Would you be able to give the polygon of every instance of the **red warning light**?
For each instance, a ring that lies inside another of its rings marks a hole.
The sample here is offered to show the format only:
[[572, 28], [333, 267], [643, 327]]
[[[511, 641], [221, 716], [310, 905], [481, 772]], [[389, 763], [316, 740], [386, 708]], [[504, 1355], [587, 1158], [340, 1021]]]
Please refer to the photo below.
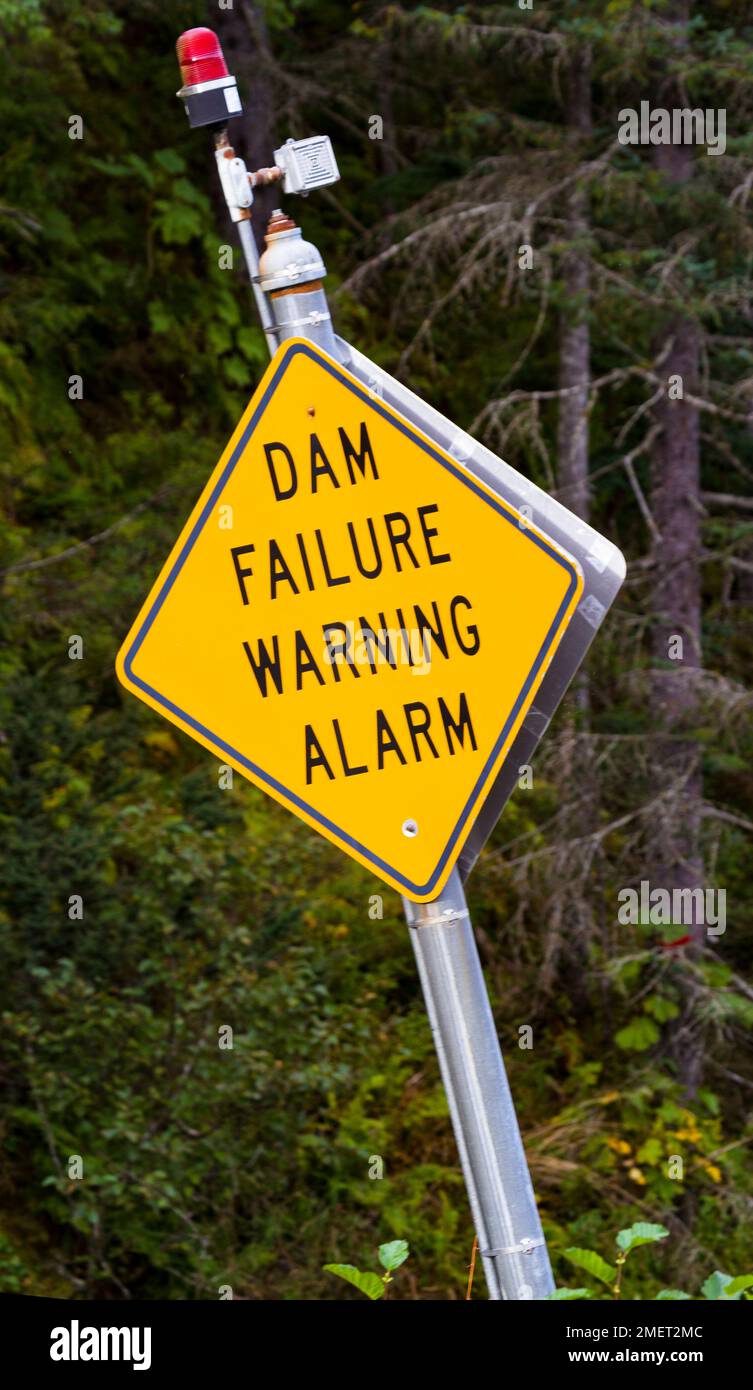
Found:
[[215, 33], [208, 28], [198, 27], [184, 32], [177, 41], [176, 49], [184, 86], [190, 87], [230, 76], [228, 70], [219, 40]]

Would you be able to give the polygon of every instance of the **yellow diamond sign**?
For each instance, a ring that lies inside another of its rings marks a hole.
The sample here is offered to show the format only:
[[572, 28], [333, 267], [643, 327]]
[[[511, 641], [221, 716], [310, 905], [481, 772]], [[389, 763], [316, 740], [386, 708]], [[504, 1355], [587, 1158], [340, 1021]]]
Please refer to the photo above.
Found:
[[128, 689], [413, 901], [438, 896], [559, 644], [583, 588], [577, 561], [326, 354], [309, 342], [292, 340], [279, 349], [206, 486], [118, 655], [117, 672]]

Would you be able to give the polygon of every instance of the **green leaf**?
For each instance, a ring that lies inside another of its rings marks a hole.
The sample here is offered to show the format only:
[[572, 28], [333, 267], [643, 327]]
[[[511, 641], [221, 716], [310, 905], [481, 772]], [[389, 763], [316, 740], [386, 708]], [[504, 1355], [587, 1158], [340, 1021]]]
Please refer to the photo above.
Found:
[[678, 1005], [665, 997], [658, 995], [651, 995], [643, 1003], [643, 1010], [652, 1016], [657, 1022], [662, 1023], [677, 1017], [679, 1013]]
[[243, 387], [249, 384], [251, 377], [248, 366], [238, 357], [228, 357], [223, 360], [223, 373], [226, 379], [233, 385]]
[[156, 152], [154, 156], [155, 162], [162, 168], [171, 174], [178, 175], [184, 173], [185, 169], [185, 160], [175, 151], [171, 149], [163, 149]]
[[641, 1017], [634, 1020], [616, 1034], [615, 1039], [617, 1046], [624, 1050], [633, 1051], [645, 1051], [659, 1040], [660, 1032], [655, 1022], [647, 1017]]
[[745, 1290], [749, 1288], [753, 1287], [753, 1274], [747, 1274], [733, 1277], [731, 1283], [726, 1286], [724, 1293], [726, 1298], [734, 1298]]
[[233, 341], [231, 331], [226, 325], [219, 321], [213, 321], [208, 325], [207, 332], [207, 340], [211, 348], [218, 356], [230, 350]]
[[381, 1245], [378, 1250], [378, 1257], [384, 1269], [391, 1272], [396, 1269], [408, 1258], [409, 1250], [408, 1243], [404, 1240], [397, 1240]]
[[244, 357], [250, 362], [265, 363], [267, 355], [267, 348], [263, 332], [255, 326], [243, 326], [237, 330], [236, 340], [238, 347]]
[[[233, 327], [239, 324], [241, 320], [240, 308], [236, 299], [227, 293], [221, 293], [216, 296], [213, 304], [214, 316]], [[212, 252], [216, 251], [216, 245], [213, 240], [211, 246]]]
[[629, 1228], [625, 1228], [619, 1232], [616, 1239], [618, 1247], [627, 1254], [636, 1247], [662, 1240], [669, 1235], [668, 1229], [661, 1225], [643, 1222], [638, 1222]]
[[156, 220], [163, 240], [168, 245], [184, 245], [200, 234], [202, 227], [202, 219], [194, 207], [175, 201], [157, 200], [155, 206], [159, 215]]
[[587, 1289], [581, 1288], [572, 1289], [566, 1287], [557, 1288], [545, 1297], [549, 1301], [570, 1301], [578, 1299], [587, 1299], [592, 1297], [592, 1291]]
[[706, 1299], [711, 1300], [719, 1300], [725, 1296], [725, 1289], [732, 1281], [732, 1276], [719, 1271], [715, 1271], [707, 1278], [702, 1286], [701, 1292]]
[[753, 1275], [732, 1276], [717, 1270], [712, 1273], [703, 1284], [701, 1292], [707, 1300], [735, 1301], [739, 1299], [746, 1288], [753, 1287]]
[[589, 1250], [571, 1247], [564, 1251], [565, 1256], [572, 1263], [593, 1275], [604, 1283], [611, 1287], [616, 1279], [616, 1269], [610, 1265], [597, 1253]]
[[385, 1285], [378, 1275], [372, 1272], [362, 1272], [356, 1266], [337, 1264], [328, 1264], [323, 1267], [324, 1271], [332, 1273], [354, 1286], [371, 1300], [375, 1301], [383, 1297], [385, 1292]]
[[671, 1301], [690, 1300], [691, 1296], [685, 1292], [673, 1289], [662, 1289], [656, 1296], [656, 1301]]
[[171, 332], [175, 327], [175, 320], [161, 301], [151, 301], [148, 306], [148, 311], [151, 329], [153, 333], [158, 334]]
[[205, 194], [198, 189], [195, 185], [186, 178], [180, 177], [174, 184], [172, 190], [174, 196], [189, 204], [197, 206], [203, 209], [208, 208], [208, 200]]
[[719, 1115], [720, 1103], [718, 1098], [713, 1092], [706, 1088], [701, 1088], [698, 1092], [698, 1097], [713, 1115]]
[[636, 1154], [636, 1158], [639, 1163], [647, 1163], [652, 1165], [658, 1163], [662, 1156], [663, 1152], [663, 1147], [659, 1139], [654, 1136], [650, 1136], [638, 1150]]

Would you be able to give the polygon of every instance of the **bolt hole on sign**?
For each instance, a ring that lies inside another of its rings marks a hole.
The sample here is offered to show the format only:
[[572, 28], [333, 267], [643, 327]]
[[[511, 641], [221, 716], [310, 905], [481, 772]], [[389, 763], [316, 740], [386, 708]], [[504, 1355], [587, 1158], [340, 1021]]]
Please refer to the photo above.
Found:
[[278, 350], [170, 553], [118, 656], [117, 673], [125, 687], [410, 899], [424, 901], [439, 895], [566, 630], [584, 586], [576, 560], [355, 377], [310, 342], [291, 339]]

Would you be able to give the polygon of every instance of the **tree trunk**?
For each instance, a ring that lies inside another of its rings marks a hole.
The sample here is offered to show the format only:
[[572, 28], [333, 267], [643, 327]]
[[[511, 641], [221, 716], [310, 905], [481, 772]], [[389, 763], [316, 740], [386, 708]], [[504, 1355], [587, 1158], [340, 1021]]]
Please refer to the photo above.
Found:
[[[700, 443], [698, 410], [686, 397], [697, 391], [699, 374], [699, 332], [695, 321], [678, 312], [662, 327], [661, 346], [670, 345], [661, 365], [662, 378], [680, 383], [684, 398], [671, 400], [668, 387], [655, 409], [655, 422], [661, 427], [652, 451], [651, 508], [661, 539], [655, 554], [654, 617], [652, 639], [652, 723], [657, 730], [654, 762], [657, 787], [677, 787], [652, 828], [653, 844], [652, 885], [670, 890], [703, 887], [703, 864], [699, 846], [703, 788], [699, 745], [684, 736], [693, 720], [697, 694], [694, 674], [701, 665], [700, 498]], [[671, 1051], [689, 1098], [700, 1084], [703, 1059], [701, 1037], [694, 1023], [694, 985], [689, 971], [679, 971], [678, 980], [683, 997], [682, 1013], [672, 1031]], [[653, 147], [654, 164], [667, 181], [679, 188], [693, 176], [693, 147], [667, 144]], [[670, 43], [679, 51], [686, 45], [686, 28], [690, 15], [690, 0], [678, 0], [670, 13]], [[671, 78], [660, 87], [656, 104], [669, 108], [686, 104], [677, 82]], [[691, 935], [691, 954], [703, 940], [703, 925], [680, 925], [676, 936]]]
[[[562, 503], [584, 520], [589, 516], [588, 462], [589, 458], [588, 413], [590, 378], [590, 330], [588, 318], [590, 286], [589, 254], [583, 245], [589, 227], [589, 197], [587, 186], [578, 183], [568, 194], [566, 238], [570, 246], [563, 259], [563, 276], [565, 303], [560, 319], [559, 366], [559, 388], [568, 393], [560, 398], [558, 424], [558, 493]], [[566, 123], [575, 140], [591, 134], [591, 61], [588, 47], [574, 54], [566, 83]]]
[[[590, 258], [585, 242], [589, 228], [589, 193], [586, 184], [575, 184], [567, 195], [565, 236], [568, 244], [562, 263], [564, 301], [559, 324], [559, 388], [567, 393], [559, 398], [557, 442], [559, 500], [586, 522], [589, 516], [589, 445], [588, 412], [590, 381], [590, 326], [589, 322]], [[567, 720], [563, 732], [565, 747], [562, 774], [563, 797], [577, 800], [572, 812], [562, 828], [567, 839], [580, 833], [593, 819], [596, 801], [595, 781], [590, 764], [588, 743], [590, 695], [587, 671], [581, 670], [575, 678], [571, 694], [573, 716]], [[578, 1016], [588, 1009], [589, 940], [592, 926], [585, 891], [575, 891], [571, 912], [560, 910], [563, 959], [562, 979]], [[591, 54], [587, 45], [572, 54], [565, 82], [565, 119], [570, 140], [578, 148], [591, 133]]]

